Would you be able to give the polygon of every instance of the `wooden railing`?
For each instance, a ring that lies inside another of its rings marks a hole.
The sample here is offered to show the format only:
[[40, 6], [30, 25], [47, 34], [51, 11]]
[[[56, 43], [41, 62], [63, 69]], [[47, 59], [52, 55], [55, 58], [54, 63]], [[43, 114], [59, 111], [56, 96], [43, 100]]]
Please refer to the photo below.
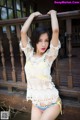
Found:
[[[26, 16], [26, 18], [14, 19], [10, 20], [6, 20], [0, 21], [0, 87], [3, 91], [3, 88], [8, 90], [8, 92], [13, 92], [13, 90], [14, 88], [26, 90], [26, 81], [25, 77], [24, 68], [25, 59], [24, 55], [20, 49], [18, 49], [19, 47], [20, 36], [20, 32], [21, 26], [27, 18]], [[61, 80], [63, 83], [66, 81], [62, 81], [63, 80], [59, 77], [61, 76], [60, 72], [62, 69], [61, 67], [60, 69], [60, 59], [58, 59], [56, 60], [56, 64], [55, 75], [52, 76], [55, 77], [55, 81], [54, 81], [56, 85], [59, 89], [62, 96], [73, 97], [80, 99], [80, 85], [76, 87], [74, 87], [73, 83], [72, 66], [72, 55], [71, 42], [72, 34], [71, 32], [67, 27], [71, 27], [70, 26], [66, 26], [67, 32], [66, 38], [67, 40], [67, 62], [68, 62], [66, 66], [67, 66], [67, 73], [66, 78], [67, 78], [65, 86], [64, 84], [62, 84], [61, 85]], [[80, 11], [70, 11], [72, 12], [68, 12], [58, 13], [57, 15], [60, 21], [62, 20], [66, 20], [66, 23], [70, 22], [68, 21], [74, 18], [75, 19], [76, 19], [80, 18]], [[46, 15], [44, 15], [39, 17], [38, 17], [34, 19], [33, 23], [34, 25], [37, 21], [38, 23], [42, 21], [43, 22], [50, 21], [50, 16]], [[12, 24], [15, 28], [15, 29], [13, 32], [11, 29]], [[15, 42], [17, 42], [17, 49], [15, 46]], [[62, 71], [63, 77], [64, 75], [64, 70]], [[5, 31], [4, 33], [3, 27], [5, 27]], [[8, 53], [10, 54], [6, 55], [8, 51]], [[30, 31], [28, 34], [30, 35]], [[18, 50], [16, 53], [16, 49]], [[62, 68], [64, 69], [66, 68]], [[8, 74], [9, 72], [9, 76]], [[15, 57], [16, 56], [18, 57]]]

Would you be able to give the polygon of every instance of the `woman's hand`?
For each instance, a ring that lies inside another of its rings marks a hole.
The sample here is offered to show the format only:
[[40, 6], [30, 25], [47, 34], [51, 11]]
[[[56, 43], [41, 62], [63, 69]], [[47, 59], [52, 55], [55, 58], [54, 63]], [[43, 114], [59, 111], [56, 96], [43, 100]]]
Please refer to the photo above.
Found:
[[57, 12], [55, 10], [51, 10], [46, 14], [52, 15], [50, 14], [55, 14], [56, 16]]
[[37, 11], [37, 12], [32, 13], [33, 17], [38, 17], [36, 16], [43, 15], [41, 13]]

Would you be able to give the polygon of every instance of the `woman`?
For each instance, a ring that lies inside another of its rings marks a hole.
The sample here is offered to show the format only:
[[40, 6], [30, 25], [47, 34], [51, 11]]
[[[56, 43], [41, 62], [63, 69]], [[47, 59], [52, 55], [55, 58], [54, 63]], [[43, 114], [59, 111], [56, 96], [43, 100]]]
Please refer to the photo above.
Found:
[[45, 28], [37, 28], [33, 34], [31, 38], [31, 41], [27, 34], [26, 34], [34, 18], [42, 14], [38, 12], [36, 12], [32, 13], [25, 22], [21, 30], [21, 39], [20, 46], [26, 57], [25, 72], [27, 80], [27, 94], [26, 98], [27, 100], [31, 100], [32, 102], [31, 120], [55, 120], [61, 111], [61, 99], [60, 99], [58, 90], [55, 87], [54, 83], [52, 82], [52, 78], [50, 74], [51, 70], [51, 67], [53, 62], [56, 58], [58, 54], [58, 51], [60, 47], [60, 43], [58, 39], [59, 33], [59, 29], [58, 22], [55, 10], [51, 10], [47, 13], [51, 16], [52, 36], [51, 40], [50, 41], [50, 36], [48, 30]]

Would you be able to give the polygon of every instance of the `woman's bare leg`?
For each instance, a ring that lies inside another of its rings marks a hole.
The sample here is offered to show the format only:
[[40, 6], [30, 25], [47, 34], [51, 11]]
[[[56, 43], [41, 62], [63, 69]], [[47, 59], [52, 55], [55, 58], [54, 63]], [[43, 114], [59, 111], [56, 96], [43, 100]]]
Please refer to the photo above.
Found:
[[40, 120], [55, 120], [58, 116], [60, 112], [60, 106], [57, 104], [55, 104], [55, 105], [48, 108], [44, 111], [42, 115]]
[[33, 105], [32, 105], [31, 118], [31, 120], [40, 120], [40, 119], [42, 115], [42, 111]]

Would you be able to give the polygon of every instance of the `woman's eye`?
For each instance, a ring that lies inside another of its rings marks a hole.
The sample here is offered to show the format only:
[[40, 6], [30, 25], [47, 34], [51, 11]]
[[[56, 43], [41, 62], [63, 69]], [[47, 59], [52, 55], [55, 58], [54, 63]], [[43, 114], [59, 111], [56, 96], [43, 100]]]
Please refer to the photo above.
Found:
[[39, 38], [39, 42], [42, 42], [41, 38], [40, 40]]
[[[49, 40], [47, 38], [44, 42], [49, 42]], [[40, 39], [39, 38], [39, 42], [43, 42], [44, 41]]]
[[49, 42], [49, 40], [44, 41], [47, 42]]

